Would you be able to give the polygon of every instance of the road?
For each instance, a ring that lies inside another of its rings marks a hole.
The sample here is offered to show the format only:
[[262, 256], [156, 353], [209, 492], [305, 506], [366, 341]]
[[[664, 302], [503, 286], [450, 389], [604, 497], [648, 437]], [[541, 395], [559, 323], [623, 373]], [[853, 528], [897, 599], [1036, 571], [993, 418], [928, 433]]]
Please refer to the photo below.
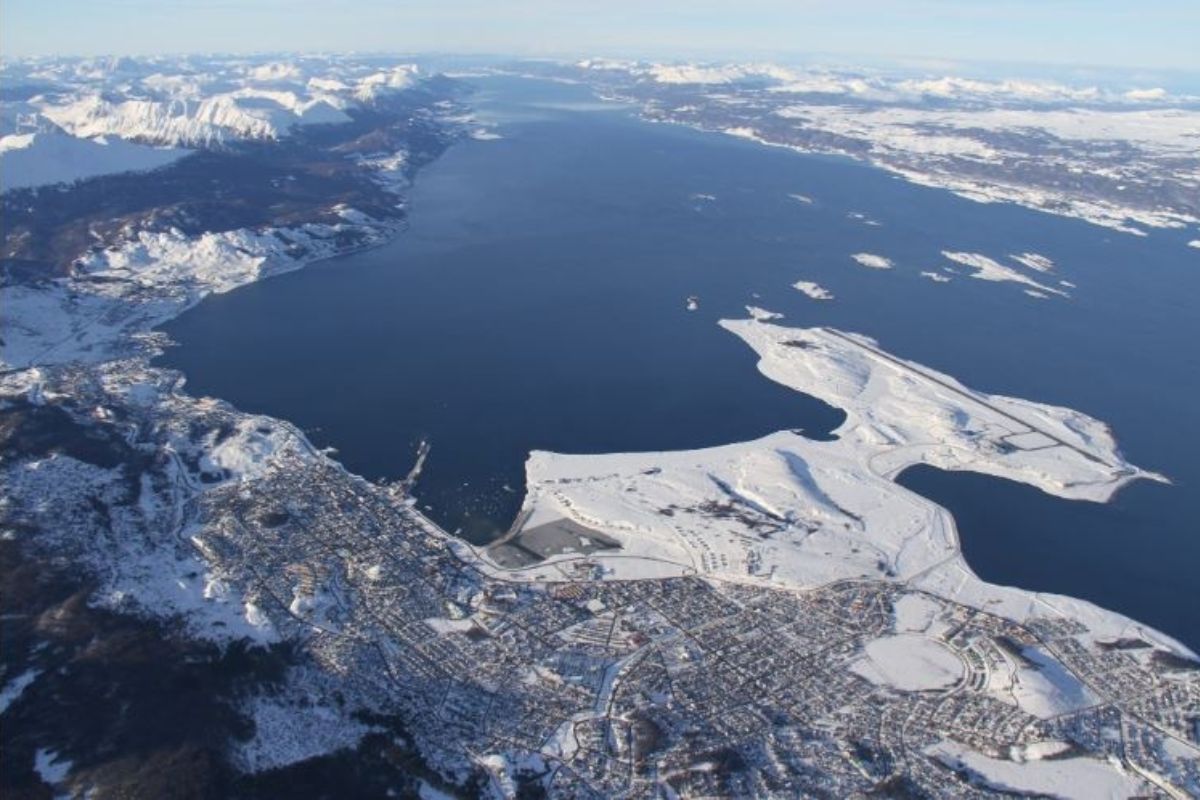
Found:
[[1015, 415], [944, 379], [931, 375], [903, 360], [834, 329], [822, 328], [823, 332], [889, 363], [926, 381], [930, 382], [991, 411], [1034, 432], [1041, 434], [1061, 446], [1071, 450], [1090, 461], [1115, 469], [1115, 466], [1052, 433], [1037, 426]]

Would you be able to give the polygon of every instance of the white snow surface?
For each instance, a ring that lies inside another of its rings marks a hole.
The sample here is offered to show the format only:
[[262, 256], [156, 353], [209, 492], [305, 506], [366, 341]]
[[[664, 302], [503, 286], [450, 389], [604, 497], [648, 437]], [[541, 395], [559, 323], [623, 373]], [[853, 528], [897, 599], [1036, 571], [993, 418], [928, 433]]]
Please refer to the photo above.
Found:
[[[1006, 266], [987, 256], [978, 253], [942, 251], [942, 255], [949, 260], [974, 270], [972, 277], [987, 281], [1000, 282], [1012, 282], [1025, 285], [1042, 295], [1051, 294], [1066, 298], [1070, 296], [1065, 290], [1049, 286], [1011, 267]], [[1020, 260], [1016, 256], [1013, 260]], [[1039, 271], [1046, 271], [1039, 267]]]
[[1152, 795], [1150, 787], [1136, 777], [1128, 774], [1115, 763], [1082, 757], [1018, 762], [995, 758], [978, 752], [956, 742], [945, 740], [925, 749], [926, 754], [950, 766], [962, 766], [974, 773], [988, 786], [1005, 791], [1071, 800], [1096, 800], [1126, 798]]
[[832, 292], [825, 288], [814, 282], [801, 280], [794, 283], [793, 287], [811, 299], [821, 301], [833, 300], [834, 296]]
[[[171, 402], [175, 389], [159, 371], [143, 370], [144, 380], [137, 380], [136, 357], [157, 354], [164, 340], [150, 330], [212, 293], [223, 292], [343, 251], [338, 235], [353, 231], [367, 244], [388, 238], [397, 224], [377, 221], [346, 207], [333, 207], [341, 221], [274, 230], [240, 230], [189, 237], [176, 230], [132, 233], [126, 241], [109, 249], [91, 251], [76, 262], [73, 275], [41, 285], [16, 285], [6, 288], [0, 322], [0, 367], [10, 371], [8, 383], [27, 385], [31, 399], [38, 397], [39, 364], [97, 363], [101, 376], [107, 375], [104, 362], [120, 358], [121, 392], [134, 405], [147, 406]], [[245, 637], [260, 643], [277, 641], [278, 634], [260, 605], [260, 598], [213, 571], [203, 556], [204, 543], [192, 531], [178, 530], [178, 539], [202, 550], [199, 556], [188, 546], [164, 549], [153, 537], [132, 537], [82, 556], [95, 568], [98, 584], [93, 603], [135, 614], [180, 620], [191, 634], [222, 643]], [[271, 470], [280, 458], [310, 455], [308, 443], [282, 422], [244, 414], [236, 431], [201, 455], [200, 468], [222, 481], [252, 480]], [[27, 496], [52, 496], [55, 480], [102, 486], [111, 481], [107, 471], [61, 455], [52, 470], [20, 470]], [[139, 503], [119, 510], [129, 530], [176, 530], [175, 508], [160, 504], [161, 491], [144, 486]], [[404, 154], [396, 154], [381, 164], [381, 180], [391, 186], [390, 168], [402, 169]], [[321, 621], [320, 597], [313, 597], [304, 608], [316, 624]], [[187, 480], [177, 468], [180, 496], [188, 494]]]
[[16, 59], [4, 63], [2, 76], [10, 82], [32, 81], [53, 88], [21, 102], [16, 113], [5, 114], [0, 135], [53, 126], [82, 139], [105, 136], [163, 145], [210, 146], [242, 139], [278, 139], [299, 126], [346, 122], [352, 109], [375, 104], [390, 94], [413, 86], [420, 73], [414, 64], [398, 64], [382, 69], [377, 60], [342, 57], [298, 57], [281, 61], [261, 63], [239, 59], [186, 57], [154, 59], [124, 59], [119, 63], [65, 59], [44, 62]]
[[[866, 337], [823, 328], [790, 328], [753, 319], [721, 322], [759, 355], [759, 371], [777, 382], [843, 409], [847, 416], [833, 441], [816, 441], [791, 432], [778, 432], [754, 441], [692, 451], [574, 456], [535, 450], [526, 463], [528, 527], [564, 517], [620, 541], [620, 551], [557, 556], [524, 569], [495, 571], [510, 578], [561, 580], [558, 568], [586, 558], [612, 579], [694, 574], [794, 588], [821, 586], [837, 580], [867, 578], [910, 581], [910, 587], [1021, 621], [1036, 615], [1066, 616], [1083, 621], [1095, 635], [1119, 636], [1132, 631], [1178, 649], [1182, 646], [1125, 618], [1078, 600], [989, 585], [977, 579], [962, 559], [953, 519], [944, 509], [894, 484], [895, 476], [912, 464], [927, 463], [945, 469], [976, 471], [1026, 483], [1060, 497], [1103, 502], [1128, 481], [1160, 477], [1125, 462], [1105, 424], [1073, 410], [973, 391], [946, 375], [890, 355]], [[1021, 444], [1035, 430], [1058, 446], [1021, 449]]]
[[770, 64], [740, 64], [708, 65], [683, 63], [685, 64], [652, 64], [641, 71], [657, 83], [672, 84], [726, 84], [755, 79], [778, 79], [790, 77], [791, 73], [786, 69]]
[[969, 155], [985, 160], [994, 158], [998, 152], [972, 136], [972, 130], [1025, 132], [1038, 129], [1059, 138], [1080, 141], [1133, 141], [1167, 151], [1183, 153], [1195, 148], [1200, 135], [1200, 113], [1174, 109], [1110, 109], [1076, 108], [1030, 110], [1021, 108], [939, 109], [886, 106], [850, 110], [846, 106], [804, 104], [782, 108], [778, 113], [781, 117], [809, 119], [834, 132], [865, 137], [882, 150]]
[[201, 467], [206, 470], [222, 470], [232, 479], [247, 481], [261, 477], [269, 468], [272, 460], [283, 451], [295, 448], [295, 444], [284, 429], [272, 425], [270, 418], [247, 416], [242, 419], [234, 432], [210, 450], [201, 460]]
[[[376, 222], [343, 208], [344, 224], [307, 224], [296, 228], [262, 231], [246, 229], [190, 237], [177, 230], [137, 233], [119, 247], [87, 253], [76, 265], [81, 272], [104, 281], [58, 281], [46, 287], [14, 286], [5, 290], [6, 313], [0, 317], [0, 367], [14, 369], [38, 364], [73, 361], [100, 362], [127, 348], [129, 339], [182, 312], [210, 293], [222, 293], [254, 281], [300, 267], [307, 262], [338, 253], [337, 232], [351, 228], [366, 233], [368, 241], [384, 239], [396, 228], [392, 223]], [[297, 246], [305, 248], [302, 256], [292, 254]]]
[[953, 651], [935, 639], [913, 634], [901, 634], [874, 639], [866, 644], [864, 657], [853, 664], [851, 670], [875, 684], [887, 686], [903, 691], [919, 691], [945, 689], [957, 683], [965, 673], [963, 663]]
[[61, 757], [52, 750], [40, 748], [35, 751], [34, 758], [34, 769], [42, 781], [52, 786], [58, 786], [68, 775], [72, 766], [72, 762]]
[[889, 269], [893, 267], [891, 260], [886, 257], [880, 255], [868, 253], [856, 253], [851, 255], [852, 260], [865, 267], [882, 270]]
[[[1035, 615], [1057, 615], [1079, 620], [1099, 639], [1133, 635], [1182, 649], [1157, 633], [1082, 601], [988, 585], [977, 579], [962, 560], [950, 514], [891, 481], [909, 464], [928, 463], [947, 469], [969, 469], [1021, 481], [1063, 497], [1101, 502], [1133, 478], [1155, 477], [1123, 461], [1104, 423], [1068, 409], [974, 392], [952, 378], [888, 355], [867, 338], [826, 329], [793, 329], [754, 319], [721, 323], [758, 353], [760, 371], [773, 380], [841, 407], [848, 414], [834, 441], [820, 443], [786, 431], [749, 442], [697, 451], [571, 456], [534, 452], [527, 465], [530, 522], [566, 517], [609, 534], [623, 545], [619, 552], [590, 555], [608, 577], [646, 577], [699, 573], [718, 578], [804, 588], [851, 576], [908, 580], [910, 587], [1019, 620]], [[241, 231], [190, 239], [177, 232], [136, 236], [126, 245], [85, 258], [80, 270], [109, 280], [83, 293], [62, 282], [44, 291], [7, 292], [3, 335], [5, 367], [104, 359], [151, 326], [213, 292], [225, 291], [332, 252], [338, 226], [316, 225], [280, 232]], [[107, 584], [111, 604], [157, 605], [157, 613], [213, 619], [268, 642], [274, 634], [254, 597], [230, 591], [221, 575], [205, 573], [200, 559], [162, 570], [162, 558], [133, 551], [117, 564], [118, 572]], [[239, 757], [248, 769], [265, 768], [356, 742], [362, 732], [312, 715], [301, 732], [294, 725], [303, 700], [270, 698], [261, 702], [259, 735]], [[205, 463], [235, 481], [269, 468], [282, 447], [307, 446], [290, 427], [276, 435], [259, 433], [261, 417], [237, 430], [228, 447], [215, 447]], [[1038, 703], [1057, 692], [1063, 709], [1083, 700], [1057, 677], [1051, 655], [1026, 654], [1035, 666], [1022, 665], [1008, 691], [1019, 704], [1023, 690]], [[874, 647], [885, 661], [898, 650], [908, 660], [939, 661], [923, 643], [937, 634], [923, 629], [921, 608], [897, 610], [897, 640]], [[143, 83], [183, 94], [201, 91], [187, 76], [148, 76]], [[282, 63], [255, 72], [254, 80], [289, 81], [305, 70]], [[1033, 429], [1060, 445], [1034, 451], [999, 446], [1029, 436]], [[59, 781], [69, 769], [47, 751], [38, 751], [38, 769]], [[312, 91], [343, 91], [362, 82], [308, 78]], [[369, 81], [372, 96], [404, 84], [402, 73]], [[582, 556], [565, 554], [526, 572], [553, 577], [556, 565]], [[381, 235], [387, 231], [345, 209], [346, 223]], [[138, 402], [155, 402], [154, 386], [137, 386]], [[131, 511], [153, 517], [168, 510], [147, 503]], [[297, 242], [309, 249], [302, 260], [287, 254]], [[901, 689], [907, 673], [904, 669], [886, 679]], [[484, 568], [518, 579], [523, 575], [484, 564]], [[78, 476], [86, 481], [88, 465], [78, 464]]]
[[413, 64], [395, 66], [385, 70], [374, 72], [356, 81], [353, 92], [355, 97], [361, 101], [372, 102], [387, 94], [408, 88], [414, 84], [419, 73], [419, 69]]
[[[1195, 172], [1175, 166], [1175, 159], [1193, 158], [1200, 147], [1200, 111], [1185, 109], [1053, 109], [999, 108], [946, 110], [890, 106], [866, 108], [805, 104], [778, 109], [778, 115], [812, 128], [870, 143], [869, 160], [920, 184], [946, 188], [972, 200], [984, 202], [1007, 201], [1078, 218], [1126, 232], [1139, 233], [1130, 221], [1151, 227], [1175, 227], [1200, 221], [1165, 205], [1155, 209], [1133, 208], [1111, 200], [1093, 201], [1071, 192], [978, 178], [944, 167], [953, 160], [1001, 163], [1010, 155], [994, 143], [998, 134], [1056, 137], [1083, 149], [1076, 153], [1064, 147], [1056, 158], [1073, 173], [1095, 171], [1085, 152], [1114, 142], [1125, 143], [1139, 153], [1120, 177], [1128, 181], [1158, 172], [1168, 174], [1183, 185], [1198, 186]], [[981, 140], [980, 131], [988, 132], [988, 141]]]
[[307, 693], [323, 686], [323, 681], [311, 672], [307, 681], [293, 680], [286, 691], [278, 695], [252, 697], [242, 703], [241, 710], [254, 720], [255, 730], [253, 738], [243, 743], [235, 743], [231, 758], [242, 772], [253, 773], [274, 769], [339, 750], [355, 747], [364, 735], [373, 729], [337, 708], [333, 697], [310, 697]]
[[1051, 80], [1001, 78], [988, 80], [933, 73], [922, 77], [894, 76], [866, 70], [848, 70], [774, 63], [705, 62], [640, 62], [591, 57], [575, 63], [581, 70], [620, 71], [660, 83], [679, 84], [732, 84], [749, 82], [768, 83], [770, 92], [785, 94], [818, 94], [880, 100], [913, 102], [928, 99], [1002, 103], [1029, 106], [1096, 103], [1122, 103], [1148, 109], [1171, 103], [1188, 102], [1195, 98], [1171, 93], [1161, 87], [1143, 86], [1116, 89], [1091, 85], [1071, 85]]
[[[623, 72], [636, 84], [647, 81], [712, 87], [704, 105], [744, 107], [752, 112], [721, 128], [728, 134], [803, 152], [835, 153], [865, 160], [918, 184], [941, 188], [977, 202], [1008, 202], [1143, 236], [1146, 228], [1178, 228], [1200, 224], [1194, 204], [1182, 205], [1153, 190], [1165, 181], [1177, 191], [1195, 193], [1200, 187], [1195, 155], [1200, 149], [1200, 106], [1196, 97], [1169, 92], [1158, 86], [1096, 86], [1023, 79], [984, 80], [932, 73], [922, 77], [873, 71], [752, 64], [656, 64], [608, 62], [602, 69]], [[648, 117], [707, 127], [695, 103], [683, 102], [668, 110], [651, 101], [644, 106]], [[1091, 174], [1107, 184], [1104, 190], [1073, 185], [1069, 175]], [[1026, 168], [1032, 158], [1055, 177], [1045, 181]], [[1114, 146], [1121, 148], [1121, 159], [1113, 159]], [[601, 69], [586, 62], [583, 69]], [[1123, 193], [1134, 186], [1143, 191]], [[792, 137], [789, 128], [803, 135]]]
[[1034, 716], [1047, 719], [1098, 703], [1099, 699], [1088, 690], [1073, 673], [1064, 667], [1058, 660], [1037, 648], [1027, 647], [1020, 653], [1026, 662], [1018, 664], [1009, 690], [1017, 705]]
[[12, 703], [19, 699], [27, 687], [34, 682], [40, 673], [34, 669], [28, 669], [5, 682], [0, 692], [0, 713], [6, 711]]
[[98, 606], [149, 617], [179, 619], [193, 636], [221, 643], [245, 639], [258, 644], [267, 644], [279, 641], [278, 633], [256, 604], [210, 571], [206, 561], [191, 554], [168, 557], [150, 547], [131, 543], [122, 554], [122, 562], [109, 566], [107, 578], [93, 600]]
[[191, 145], [207, 145], [237, 139], [275, 139], [285, 135], [296, 125], [345, 122], [350, 118], [326, 99], [306, 99], [289, 92], [268, 92], [243, 89], [200, 99], [183, 98], [158, 101], [141, 99], [132, 99], [114, 102], [97, 95], [85, 95], [68, 104], [43, 107], [41, 114], [74, 136], [87, 137], [106, 135], [137, 141]]
[[1012, 260], [1028, 268], [1041, 272], [1049, 272], [1053, 270], [1054, 266], [1054, 262], [1049, 257], [1035, 253], [1028, 252], [1024, 253], [1009, 255]]
[[782, 318], [783, 314], [767, 310], [757, 306], [747, 305], [746, 309], [751, 318], [760, 321], [768, 321]]

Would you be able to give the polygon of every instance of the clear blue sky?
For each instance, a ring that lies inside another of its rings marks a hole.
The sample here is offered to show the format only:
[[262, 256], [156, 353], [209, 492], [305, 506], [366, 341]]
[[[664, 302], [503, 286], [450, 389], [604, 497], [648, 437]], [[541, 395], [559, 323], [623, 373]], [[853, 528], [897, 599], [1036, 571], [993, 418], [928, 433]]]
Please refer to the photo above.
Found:
[[497, 53], [531, 56], [598, 55], [663, 58], [752, 58], [820, 53], [939, 60], [966, 60], [1122, 66], [1200, 70], [1200, 0], [665, 0], [289, 0], [0, 0], [0, 54], [139, 54], [173, 52], [256, 52], [290, 50]]

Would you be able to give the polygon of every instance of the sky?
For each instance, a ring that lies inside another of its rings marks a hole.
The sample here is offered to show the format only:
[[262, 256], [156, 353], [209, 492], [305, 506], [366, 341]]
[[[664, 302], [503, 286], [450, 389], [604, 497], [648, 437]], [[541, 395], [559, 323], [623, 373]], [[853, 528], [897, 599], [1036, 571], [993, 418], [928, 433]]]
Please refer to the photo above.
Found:
[[782, 59], [828, 54], [931, 63], [971, 61], [1107, 66], [1200, 71], [1200, 0], [663, 0], [211, 0], [0, 0], [0, 56], [317, 51], [485, 53], [535, 57], [601, 56], [658, 59]]

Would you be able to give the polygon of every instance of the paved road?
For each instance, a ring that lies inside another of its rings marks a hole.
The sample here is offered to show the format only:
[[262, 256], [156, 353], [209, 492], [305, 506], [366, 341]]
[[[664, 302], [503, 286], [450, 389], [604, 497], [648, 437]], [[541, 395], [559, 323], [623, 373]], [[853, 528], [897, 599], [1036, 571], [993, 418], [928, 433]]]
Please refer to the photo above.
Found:
[[830, 328], [821, 328], [825, 333], [863, 350], [895, 366], [986, 408], [1032, 431], [1037, 432], [1060, 445], [1069, 449], [1091, 461], [1115, 469], [1113, 465], [1052, 433], [1038, 427], [1025, 420], [1020, 418], [941, 378], [931, 375], [892, 355]]

